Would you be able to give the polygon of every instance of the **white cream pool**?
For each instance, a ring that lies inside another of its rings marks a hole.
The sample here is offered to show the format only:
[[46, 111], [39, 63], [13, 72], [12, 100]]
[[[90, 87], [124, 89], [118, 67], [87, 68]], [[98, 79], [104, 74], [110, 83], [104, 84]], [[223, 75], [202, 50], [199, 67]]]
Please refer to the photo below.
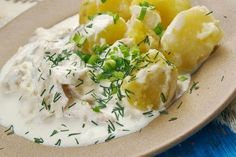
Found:
[[[78, 19], [76, 15], [47, 30], [40, 28], [36, 31], [36, 35], [30, 39], [29, 43], [21, 48], [6, 64], [1, 70], [0, 81], [1, 86], [0, 91], [0, 124], [10, 129], [6, 130], [6, 134], [14, 133], [25, 138], [41, 144], [66, 147], [73, 146], [84, 146], [99, 143], [138, 131], [147, 125], [160, 114], [159, 111], [142, 112], [131, 107], [125, 99], [119, 106], [116, 102], [117, 97], [113, 97], [106, 107], [101, 113], [97, 113], [92, 110], [89, 104], [90, 97], [85, 94], [94, 91], [100, 92], [97, 86], [93, 82], [89, 81], [87, 74], [88, 69], [81, 61], [78, 57], [71, 55], [69, 60], [63, 61], [61, 65], [52, 69], [49, 69], [50, 64], [44, 60], [46, 56], [45, 52], [50, 51], [60, 52], [65, 49], [70, 50], [74, 49], [74, 44], [67, 44], [69, 36], [78, 24]], [[83, 96], [70, 102], [66, 97], [63, 91], [68, 87], [66, 85], [63, 89], [62, 85], [73, 84], [79, 79], [88, 80], [83, 82], [83, 90], [79, 91]], [[176, 98], [182, 95], [188, 88], [191, 76], [187, 75], [187, 80], [182, 81], [178, 81], [178, 88], [176, 94]], [[50, 112], [44, 107], [50, 107]], [[47, 101], [51, 100], [49, 105]], [[123, 114], [123, 117], [118, 115]]]

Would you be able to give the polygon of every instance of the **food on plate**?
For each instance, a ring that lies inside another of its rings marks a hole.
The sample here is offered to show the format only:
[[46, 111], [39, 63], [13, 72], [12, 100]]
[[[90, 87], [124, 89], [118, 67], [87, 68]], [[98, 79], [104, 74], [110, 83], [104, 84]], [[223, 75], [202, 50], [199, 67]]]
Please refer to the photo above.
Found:
[[[131, 15], [132, 13], [131, 19], [127, 22], [128, 28], [126, 35], [127, 38], [132, 38], [134, 41], [139, 47], [142, 52], [147, 52], [149, 49], [154, 48], [152, 49], [157, 49], [159, 48], [160, 38], [162, 31], [162, 29], [160, 33], [161, 25], [161, 19], [158, 13], [154, 8], [153, 6], [149, 5], [141, 6], [143, 5], [133, 5], [135, 6], [131, 6]], [[145, 10], [143, 13], [143, 8], [145, 8]]]
[[39, 144], [68, 147], [73, 146], [83, 146], [107, 142], [115, 138], [136, 132], [145, 127], [169, 106], [187, 91], [191, 79], [191, 75], [210, 55], [222, 37], [222, 32], [217, 21], [206, 7], [198, 6], [190, 8], [189, 0], [149, 0], [145, 1], [135, 0], [131, 1], [119, 0], [87, 0], [82, 2], [80, 10], [80, 25], [76, 15], [48, 29], [38, 28], [33, 36], [26, 45], [22, 46], [18, 51], [2, 68], [0, 74], [0, 124], [7, 127], [6, 134], [15, 133]]
[[161, 40], [161, 46], [164, 52], [165, 57], [169, 60], [176, 65], [180, 73], [190, 73], [196, 70], [200, 66], [202, 62], [206, 60], [212, 52], [214, 48], [219, 42], [222, 37], [223, 33], [219, 26], [219, 22], [213, 17], [212, 12], [203, 6], [198, 6], [182, 12], [176, 16], [172, 22], [168, 27], [165, 32]]
[[127, 28], [126, 22], [125, 22], [123, 18], [120, 17], [116, 14], [111, 13], [109, 14], [103, 13], [105, 14], [98, 15], [93, 17], [93, 19], [86, 24], [79, 27], [74, 31], [76, 32], [74, 36], [72, 36], [72, 40], [76, 40], [77, 42], [77, 46], [82, 47], [84, 51], [89, 52], [91, 52], [94, 45], [107, 44], [112, 44], [116, 41], [123, 38], [126, 32]]
[[93, 16], [99, 14], [99, 13], [114, 12], [126, 20], [128, 20], [130, 17], [129, 7], [131, 3], [131, 0], [84, 0], [81, 5], [79, 14], [80, 16], [80, 23], [83, 24], [87, 23]]
[[128, 98], [130, 104], [141, 110], [145, 110], [152, 109], [156, 110], [164, 107], [170, 102], [175, 94], [177, 83], [177, 77], [178, 73], [176, 67], [168, 62], [162, 54], [156, 50], [152, 49], [142, 56], [145, 61], [148, 57], [148, 61], [146, 61], [140, 65], [142, 68], [134, 73], [133, 76], [129, 76], [125, 79], [122, 87], [124, 90], [131, 91], [131, 93]]
[[147, 3], [152, 4], [159, 13], [161, 17], [163, 26], [166, 28], [171, 22], [176, 15], [182, 11], [189, 9], [191, 7], [190, 2], [190, 0], [133, 0], [132, 3], [132, 5], [137, 5], [141, 3]]

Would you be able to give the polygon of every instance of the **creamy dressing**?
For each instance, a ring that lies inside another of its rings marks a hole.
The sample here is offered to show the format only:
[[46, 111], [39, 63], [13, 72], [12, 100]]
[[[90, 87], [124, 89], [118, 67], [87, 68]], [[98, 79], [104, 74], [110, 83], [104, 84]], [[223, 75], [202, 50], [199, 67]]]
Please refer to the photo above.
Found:
[[[159, 111], [152, 111], [142, 112], [132, 107], [125, 98], [117, 107], [117, 96], [115, 96], [108, 102], [107, 107], [101, 110], [101, 113], [97, 113], [92, 110], [90, 104], [94, 98], [87, 94], [93, 92], [102, 95], [101, 88], [90, 79], [88, 74], [89, 68], [87, 68], [77, 55], [71, 54], [68, 59], [58, 63], [58, 66], [50, 68], [52, 65], [47, 61], [54, 55], [65, 50], [70, 51], [74, 51], [76, 45], [68, 43], [69, 37], [78, 24], [76, 16], [68, 19], [47, 30], [41, 28], [37, 29], [35, 36], [31, 38], [28, 44], [19, 49], [18, 53], [10, 59], [2, 69], [0, 77], [1, 86], [0, 91], [1, 108], [0, 113], [0, 124], [10, 129], [18, 135], [38, 143], [54, 146], [61, 146], [65, 147], [72, 146], [84, 146], [99, 143], [135, 132], [141, 129], [147, 125], [154, 119], [160, 115]], [[178, 80], [178, 86], [175, 99], [181, 96], [187, 89], [191, 78], [188, 74], [185, 81]], [[98, 29], [91, 31], [98, 31], [114, 20], [108, 16], [102, 23], [102, 19], [98, 19], [92, 22]], [[116, 108], [124, 108], [124, 117], [117, 116], [113, 110]], [[65, 91], [74, 91], [75, 86], [82, 86], [76, 93], [71, 92], [68, 96]], [[140, 82], [145, 77], [145, 71], [141, 72]], [[155, 70], [159, 65], [155, 65], [149, 70]], [[102, 86], [106, 86], [109, 82], [102, 82]], [[83, 85], [78, 84], [79, 80], [83, 80]], [[69, 100], [70, 96], [74, 99]]]

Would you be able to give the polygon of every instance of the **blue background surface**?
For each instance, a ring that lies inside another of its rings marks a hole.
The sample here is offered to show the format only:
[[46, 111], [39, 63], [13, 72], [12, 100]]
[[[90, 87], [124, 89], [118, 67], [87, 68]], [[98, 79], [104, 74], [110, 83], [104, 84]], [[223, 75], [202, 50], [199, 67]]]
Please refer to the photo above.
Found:
[[171, 149], [161, 154], [156, 156], [157, 157], [236, 157], [236, 134], [232, 132], [229, 128], [214, 121], [208, 125], [200, 131], [185, 141]]

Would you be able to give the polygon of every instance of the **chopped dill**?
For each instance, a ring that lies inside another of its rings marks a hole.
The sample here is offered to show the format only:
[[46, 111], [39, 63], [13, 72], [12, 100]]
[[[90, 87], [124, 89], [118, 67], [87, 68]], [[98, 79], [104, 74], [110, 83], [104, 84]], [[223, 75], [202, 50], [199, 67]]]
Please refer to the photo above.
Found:
[[34, 142], [38, 144], [40, 144], [44, 143], [44, 140], [41, 138], [34, 138]]
[[14, 134], [14, 126], [12, 124], [8, 129], [4, 131], [8, 136]]
[[57, 130], [55, 130], [51, 133], [50, 137], [51, 137], [59, 133]]
[[61, 93], [56, 92], [54, 96], [53, 101], [55, 104], [61, 97]]
[[113, 123], [113, 121], [112, 123], [110, 119], [108, 122], [109, 122], [108, 127], [108, 132], [109, 134], [115, 131], [115, 127]]
[[77, 138], [75, 138], [76, 144], [79, 145], [79, 142]]
[[55, 146], [60, 146], [61, 144], [61, 139], [57, 139], [59, 140], [55, 143]]
[[177, 117], [172, 117], [174, 118], [169, 119], [169, 122], [177, 120]]
[[199, 86], [199, 82], [193, 82], [193, 84], [190, 89], [190, 94], [192, 94], [193, 90], [198, 90], [199, 88], [198, 84]]
[[105, 142], [107, 142], [113, 139], [114, 137], [115, 139], [115, 135], [111, 134], [105, 139]]
[[183, 102], [181, 101], [177, 108], [178, 109], [182, 106]]
[[98, 126], [98, 124], [92, 120], [91, 122], [95, 125]]
[[82, 133], [72, 133], [67, 136], [69, 137], [79, 135]]

